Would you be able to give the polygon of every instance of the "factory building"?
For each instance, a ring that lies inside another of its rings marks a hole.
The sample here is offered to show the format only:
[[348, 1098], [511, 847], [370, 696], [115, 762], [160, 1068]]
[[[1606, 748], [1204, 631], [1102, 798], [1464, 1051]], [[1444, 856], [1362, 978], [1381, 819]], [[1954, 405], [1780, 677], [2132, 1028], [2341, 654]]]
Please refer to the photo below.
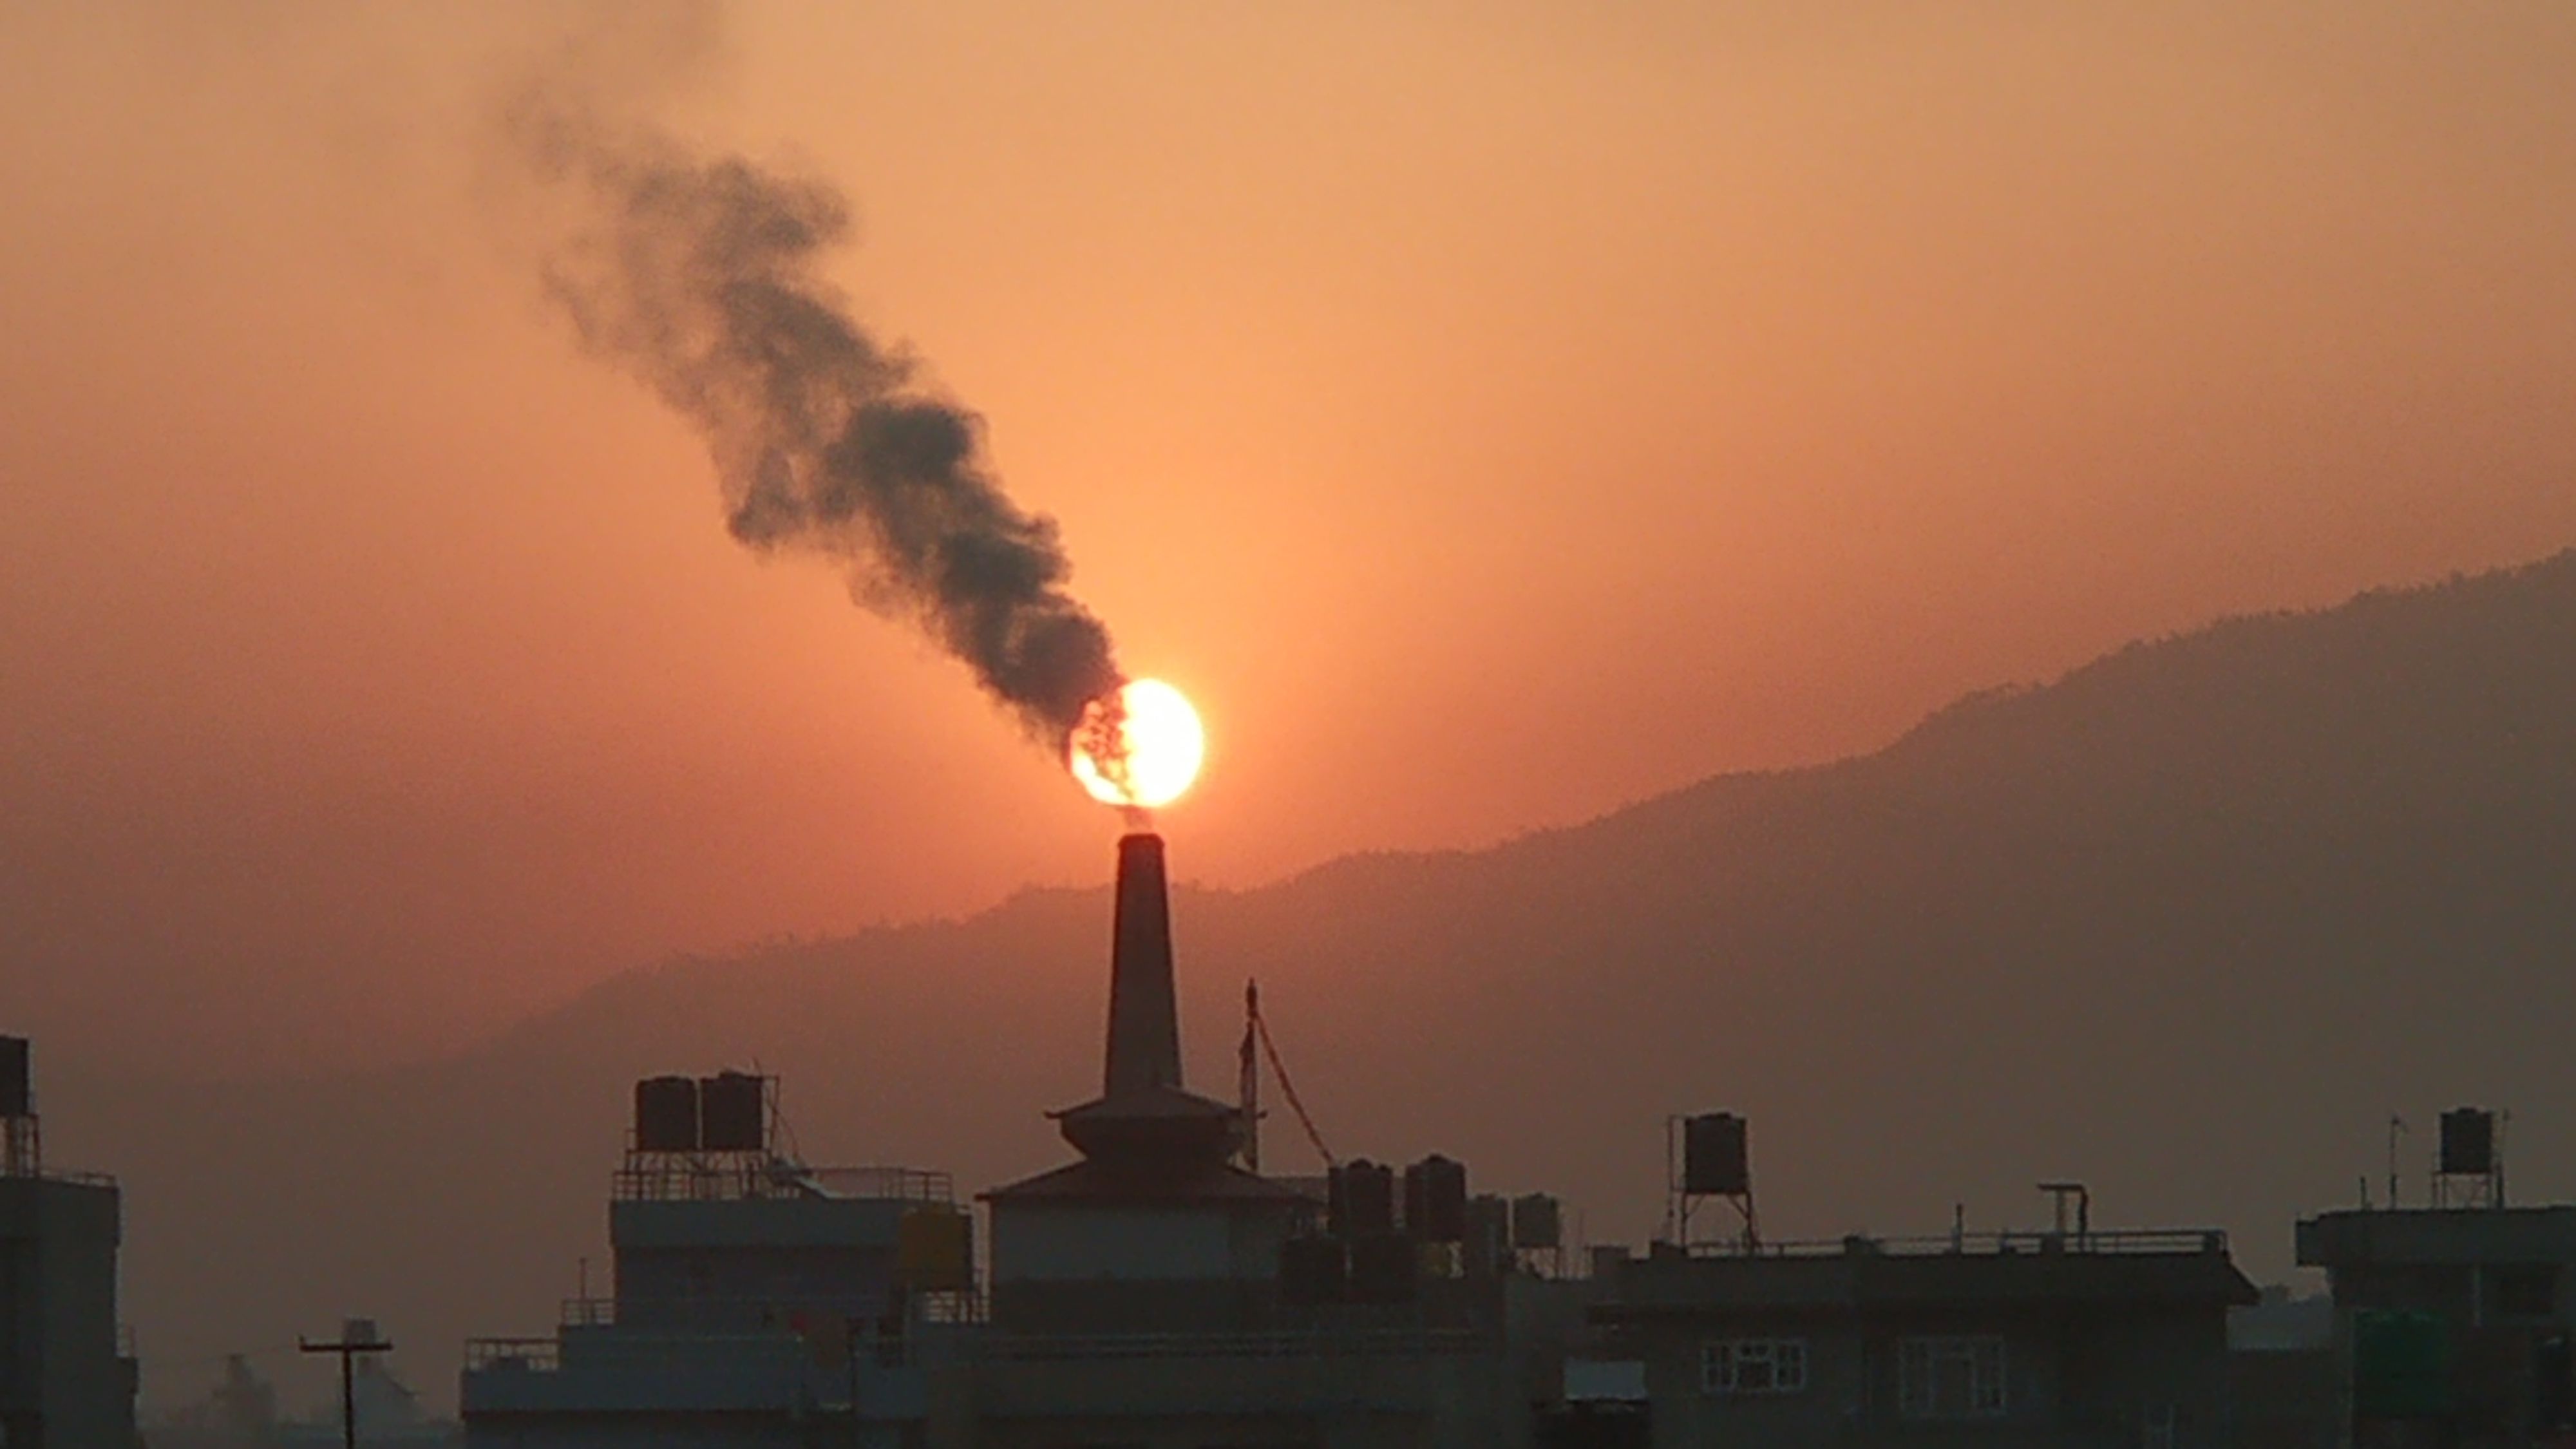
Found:
[[121, 1198], [115, 1181], [95, 1174], [45, 1171], [26, 1038], [0, 1037], [0, 1443], [9, 1446], [105, 1446], [120, 1449], [136, 1444], [135, 1409], [138, 1369], [118, 1322], [118, 1257], [121, 1234]]

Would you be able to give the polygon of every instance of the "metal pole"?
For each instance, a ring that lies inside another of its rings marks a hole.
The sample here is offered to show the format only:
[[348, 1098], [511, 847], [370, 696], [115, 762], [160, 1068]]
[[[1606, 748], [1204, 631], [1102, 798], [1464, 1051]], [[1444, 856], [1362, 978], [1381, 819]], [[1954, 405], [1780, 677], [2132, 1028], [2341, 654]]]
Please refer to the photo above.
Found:
[[2400, 1115], [2392, 1114], [2388, 1120], [2387, 1157], [2387, 1207], [2394, 1211], [2399, 1205], [2400, 1187], [2399, 1164], [2399, 1138], [2409, 1130]]

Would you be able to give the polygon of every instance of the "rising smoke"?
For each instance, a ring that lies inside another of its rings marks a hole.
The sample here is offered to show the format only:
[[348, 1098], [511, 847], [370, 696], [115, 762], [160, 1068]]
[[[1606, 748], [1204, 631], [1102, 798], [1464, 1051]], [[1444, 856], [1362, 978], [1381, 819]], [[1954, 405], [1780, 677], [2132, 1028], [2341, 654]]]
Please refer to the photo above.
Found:
[[698, 155], [648, 126], [610, 127], [587, 112], [526, 100], [511, 113], [515, 147], [555, 196], [569, 203], [567, 224], [546, 262], [546, 286], [592, 353], [638, 377], [704, 434], [724, 487], [730, 533], [756, 551], [817, 553], [842, 567], [862, 604], [916, 622], [1039, 742], [1056, 749], [1121, 682], [1108, 629], [1067, 590], [1070, 564], [1052, 519], [1022, 509], [1003, 490], [980, 454], [980, 419], [922, 384], [911, 356], [869, 334], [819, 269], [822, 257], [849, 236], [849, 206], [831, 186], [774, 175], [738, 157]]

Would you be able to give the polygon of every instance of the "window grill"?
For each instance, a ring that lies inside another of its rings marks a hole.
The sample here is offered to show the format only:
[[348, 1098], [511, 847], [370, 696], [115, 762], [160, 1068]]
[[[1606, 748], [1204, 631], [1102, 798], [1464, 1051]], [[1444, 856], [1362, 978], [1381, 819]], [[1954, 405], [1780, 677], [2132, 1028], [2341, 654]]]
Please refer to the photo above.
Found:
[[2007, 1411], [2006, 1356], [2003, 1338], [1993, 1336], [1907, 1338], [1900, 1344], [1899, 1405], [1902, 1416], [1912, 1419], [1972, 1419], [2002, 1417]]

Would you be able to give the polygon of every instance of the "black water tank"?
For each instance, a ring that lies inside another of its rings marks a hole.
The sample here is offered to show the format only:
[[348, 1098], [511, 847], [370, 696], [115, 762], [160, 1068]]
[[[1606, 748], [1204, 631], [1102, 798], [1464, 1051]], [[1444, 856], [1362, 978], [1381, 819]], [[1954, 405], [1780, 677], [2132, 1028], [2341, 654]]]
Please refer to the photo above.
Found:
[[2466, 1107], [2444, 1112], [2440, 1118], [2439, 1169], [2442, 1174], [2485, 1175], [2494, 1171], [2494, 1115], [2487, 1110]]
[[1405, 1169], [1404, 1221], [1406, 1231], [1421, 1241], [1441, 1243], [1461, 1242], [1466, 1236], [1467, 1175], [1463, 1164], [1435, 1153]]
[[1341, 1239], [1325, 1236], [1287, 1238], [1280, 1247], [1280, 1290], [1283, 1303], [1304, 1306], [1341, 1302], [1347, 1297], [1349, 1268], [1347, 1247]]
[[707, 1151], [758, 1151], [766, 1146], [765, 1078], [729, 1071], [700, 1082], [700, 1146]]
[[1563, 1244], [1562, 1207], [1554, 1196], [1543, 1193], [1532, 1193], [1513, 1199], [1510, 1209], [1510, 1224], [1513, 1247], [1527, 1249], [1557, 1249]]
[[17, 1036], [0, 1036], [0, 1117], [24, 1117], [32, 1114], [31, 1052], [29, 1039]]
[[1750, 1191], [1747, 1120], [1732, 1113], [1710, 1113], [1688, 1118], [1684, 1126], [1684, 1190], [1693, 1194], [1743, 1195]]
[[664, 1076], [638, 1080], [634, 1093], [634, 1120], [635, 1146], [638, 1151], [685, 1152], [698, 1150], [699, 1142], [699, 1086], [694, 1079], [681, 1076]]
[[1350, 1239], [1349, 1297], [1353, 1302], [1377, 1304], [1406, 1303], [1415, 1297], [1420, 1251], [1414, 1240], [1400, 1233], [1374, 1232]]
[[1394, 1231], [1394, 1180], [1392, 1168], [1363, 1159], [1357, 1159], [1333, 1169], [1329, 1183], [1328, 1218], [1332, 1233], [1349, 1241], [1365, 1235], [1386, 1233]]

